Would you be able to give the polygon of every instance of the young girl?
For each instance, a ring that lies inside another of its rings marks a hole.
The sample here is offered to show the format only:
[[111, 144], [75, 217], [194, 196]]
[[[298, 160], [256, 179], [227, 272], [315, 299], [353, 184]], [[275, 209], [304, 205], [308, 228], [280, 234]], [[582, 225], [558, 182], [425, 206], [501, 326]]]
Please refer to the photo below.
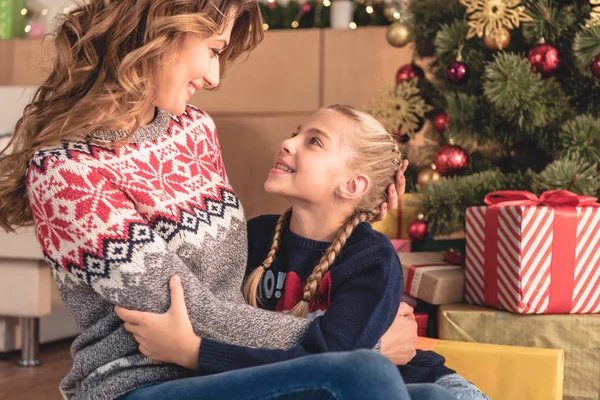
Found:
[[[265, 185], [266, 191], [285, 197], [292, 205], [282, 216], [260, 216], [248, 222], [249, 250], [247, 278], [244, 288], [245, 298], [251, 305], [308, 318], [312, 321], [299, 344], [287, 350], [276, 350], [232, 345], [209, 339], [191, 340], [195, 335], [189, 324], [178, 322], [169, 326], [168, 332], [148, 323], [150, 316], [118, 309], [117, 313], [126, 321], [126, 329], [133, 333], [148, 356], [194, 368], [204, 375], [277, 362], [317, 353], [375, 347], [396, 316], [403, 287], [401, 267], [396, 252], [387, 238], [372, 229], [369, 223], [378, 213], [379, 204], [385, 200], [385, 190], [393, 179], [401, 163], [401, 155], [396, 141], [377, 120], [362, 111], [346, 106], [335, 105], [316, 112], [280, 146]], [[401, 368], [406, 381], [430, 380], [448, 388], [461, 399], [486, 399], [484, 395], [462, 378], [443, 366], [443, 358], [432, 353], [420, 352], [410, 365]], [[180, 315], [185, 319], [185, 309]]]

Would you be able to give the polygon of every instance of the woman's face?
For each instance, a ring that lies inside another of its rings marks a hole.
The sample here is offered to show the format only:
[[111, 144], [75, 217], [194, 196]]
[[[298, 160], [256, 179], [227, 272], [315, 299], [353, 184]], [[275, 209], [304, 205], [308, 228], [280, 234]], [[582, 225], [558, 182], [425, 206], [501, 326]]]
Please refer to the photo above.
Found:
[[165, 59], [161, 76], [157, 85], [157, 94], [154, 105], [175, 115], [179, 115], [183, 113], [187, 104], [195, 92], [206, 87], [215, 88], [219, 83], [220, 70], [219, 63], [219, 56], [229, 43], [234, 22], [234, 18], [230, 18], [228, 23], [223, 32], [207, 39], [203, 39], [193, 34], [188, 33], [184, 38], [181, 48], [174, 49]]

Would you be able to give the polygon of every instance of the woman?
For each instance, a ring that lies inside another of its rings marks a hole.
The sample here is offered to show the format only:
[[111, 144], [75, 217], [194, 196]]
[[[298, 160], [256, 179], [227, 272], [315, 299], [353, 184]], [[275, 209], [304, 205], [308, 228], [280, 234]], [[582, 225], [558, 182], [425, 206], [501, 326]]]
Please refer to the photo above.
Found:
[[[253, 49], [262, 40], [262, 22], [256, 2], [245, 0], [200, 1], [196, 0], [92, 0], [67, 15], [56, 31], [56, 58], [52, 72], [18, 122], [12, 141], [12, 153], [0, 161], [0, 224], [8, 229], [34, 222], [38, 240], [52, 269], [64, 302], [83, 332], [72, 345], [73, 367], [59, 387], [66, 398], [113, 398], [137, 391], [142, 386], [190, 377], [190, 370], [150, 360], [139, 352], [135, 341], [112, 310], [115, 305], [140, 311], [165, 312], [169, 305], [168, 281], [174, 274], [181, 277], [192, 323], [199, 335], [232, 344], [268, 348], [288, 348], [301, 338], [288, 333], [290, 325], [301, 331], [310, 321], [254, 309], [244, 304], [240, 290], [246, 262], [246, 223], [241, 205], [228, 183], [214, 125], [206, 113], [185, 104], [197, 90], [216, 88], [226, 66], [242, 54]], [[354, 385], [342, 382], [324, 391], [322, 382], [306, 382], [300, 373], [307, 367], [294, 361], [281, 367], [301, 386], [326, 398], [364, 387], [370, 398], [387, 398], [390, 392], [407, 393], [392, 375], [390, 364], [370, 354], [366, 363], [382, 377], [376, 385], [365, 385], [363, 379], [353, 375]], [[184, 398], [237, 391], [242, 399], [245, 385], [235, 386], [236, 375], [218, 379], [202, 377], [162, 384], [156, 389]], [[320, 356], [324, 369], [336, 375], [336, 367], [366, 356], [359, 352], [342, 358], [332, 355]], [[266, 380], [271, 370], [250, 370], [250, 380]], [[299, 388], [295, 384], [275, 387], [278, 396], [288, 395]], [[259, 398], [273, 396], [273, 388], [264, 387], [265, 393], [252, 393]]]

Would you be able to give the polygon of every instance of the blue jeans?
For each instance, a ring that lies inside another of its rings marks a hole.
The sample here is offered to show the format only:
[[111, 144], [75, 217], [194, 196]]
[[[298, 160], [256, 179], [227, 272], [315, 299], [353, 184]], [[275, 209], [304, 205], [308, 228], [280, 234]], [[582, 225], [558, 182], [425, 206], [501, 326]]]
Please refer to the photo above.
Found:
[[283, 362], [211, 375], [176, 380], [143, 386], [121, 397], [126, 400], [151, 399], [206, 400], [210, 399], [243, 400], [292, 400], [296, 399], [329, 400], [337, 399], [350, 400], [374, 400], [385, 399], [404, 400], [455, 399], [442, 388], [434, 385], [408, 385], [408, 390], [395, 366], [386, 358], [370, 350], [359, 350], [354, 352], [334, 353], [327, 353], [299, 358]]

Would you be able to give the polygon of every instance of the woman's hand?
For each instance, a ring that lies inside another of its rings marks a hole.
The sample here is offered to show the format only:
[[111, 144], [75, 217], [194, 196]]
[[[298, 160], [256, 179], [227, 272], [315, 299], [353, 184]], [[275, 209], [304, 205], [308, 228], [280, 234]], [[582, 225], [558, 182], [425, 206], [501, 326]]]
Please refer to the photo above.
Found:
[[176, 364], [193, 370], [197, 369], [199, 349], [201, 340], [194, 332], [186, 308], [183, 290], [179, 276], [173, 276], [170, 281], [171, 305], [168, 311], [163, 314], [157, 314], [130, 310], [117, 306], [115, 308], [115, 313], [125, 322], [124, 326], [127, 331], [133, 334], [135, 339], [138, 343], [140, 352], [148, 357], [158, 361]]
[[396, 185], [394, 186], [393, 184], [388, 187], [388, 202], [383, 202], [380, 207], [380, 211], [376, 218], [373, 222], [382, 221], [386, 216], [388, 210], [395, 210], [398, 206], [398, 201], [399, 197], [403, 195], [405, 191], [406, 186], [406, 182], [404, 174], [409, 164], [408, 160], [403, 160], [401, 165], [396, 176]]
[[382, 344], [381, 350], [383, 355], [389, 358], [396, 365], [405, 365], [416, 355], [416, 344], [418, 339], [417, 330], [417, 325], [412, 307], [405, 303], [401, 302], [396, 318], [381, 340]]

